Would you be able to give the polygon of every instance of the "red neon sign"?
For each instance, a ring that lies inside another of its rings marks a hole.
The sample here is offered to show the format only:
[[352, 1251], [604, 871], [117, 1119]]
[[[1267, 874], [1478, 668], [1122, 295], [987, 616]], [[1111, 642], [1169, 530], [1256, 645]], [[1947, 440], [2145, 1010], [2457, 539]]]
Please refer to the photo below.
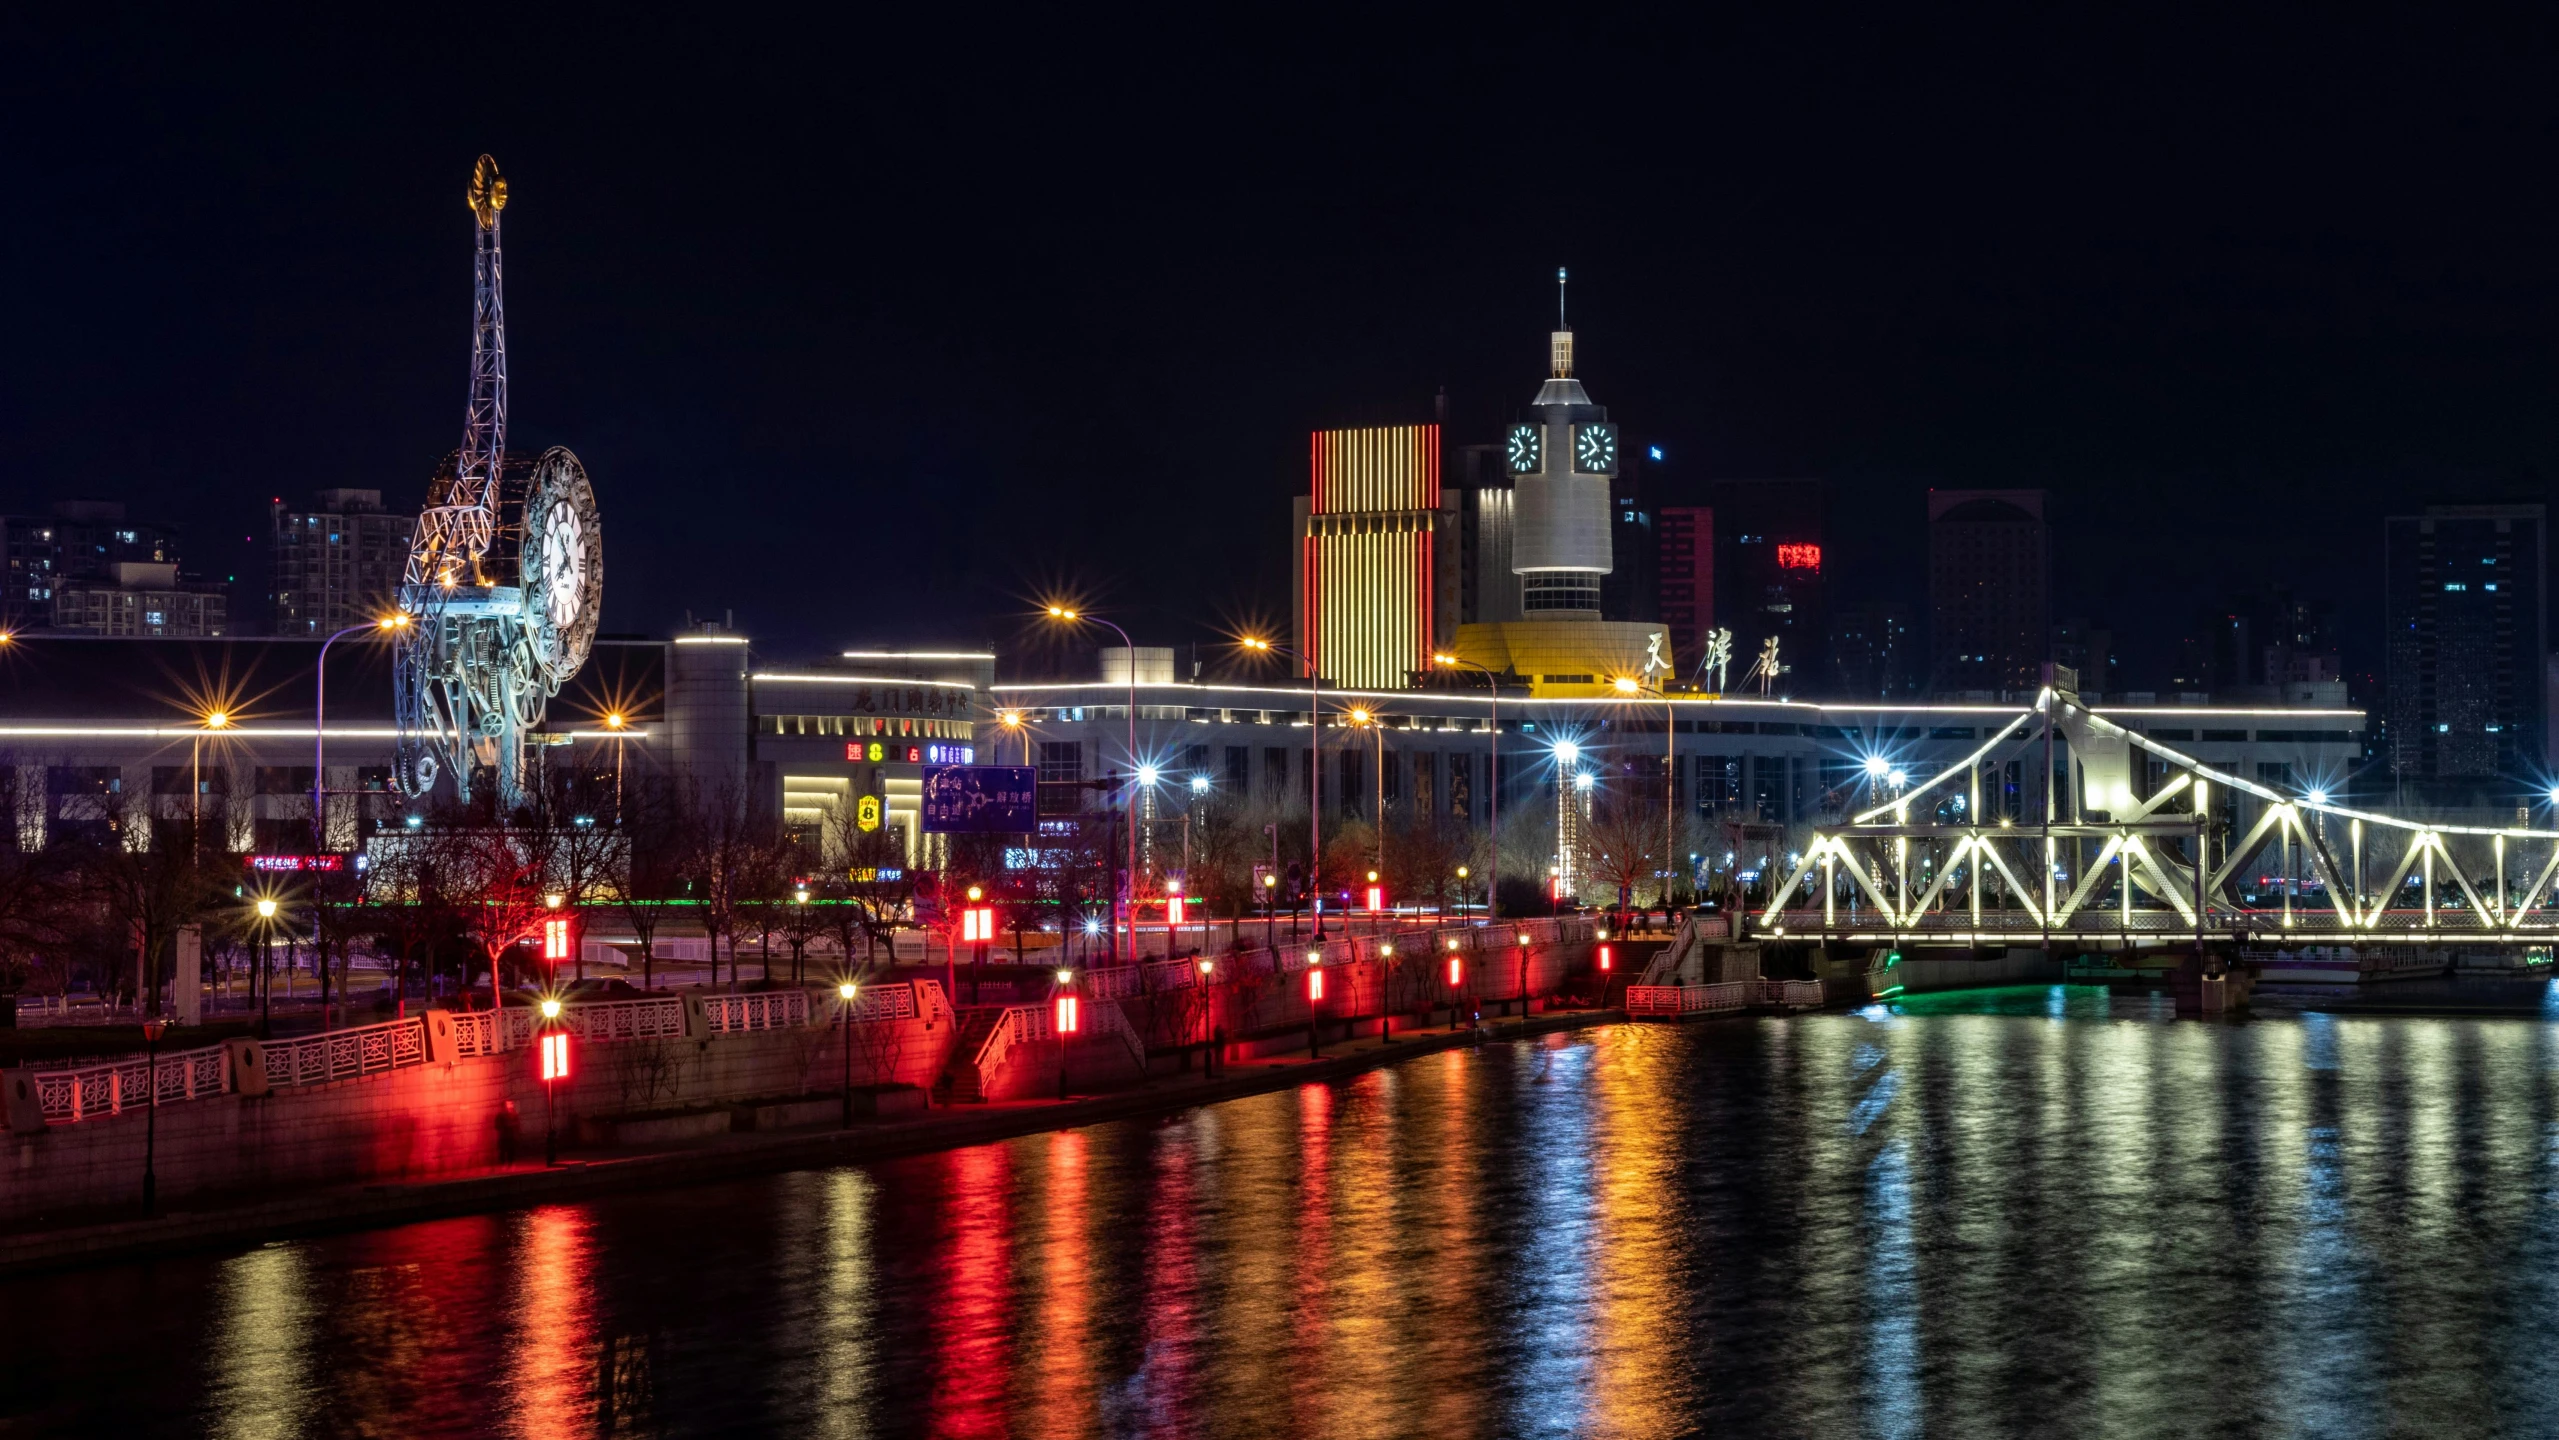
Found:
[[1078, 998], [1072, 995], [1059, 995], [1056, 1000], [1055, 1017], [1057, 1030], [1062, 1034], [1076, 1033], [1080, 1028], [1080, 1008]]
[[541, 1079], [547, 1082], [568, 1077], [569, 1071], [569, 1036], [565, 1032], [553, 1031], [542, 1034], [540, 1049]]
[[1779, 544], [1775, 550], [1780, 568], [1819, 570], [1821, 563], [1821, 547], [1816, 544]]
[[254, 854], [246, 857], [247, 868], [260, 872], [339, 872], [345, 868], [346, 857], [338, 854]]

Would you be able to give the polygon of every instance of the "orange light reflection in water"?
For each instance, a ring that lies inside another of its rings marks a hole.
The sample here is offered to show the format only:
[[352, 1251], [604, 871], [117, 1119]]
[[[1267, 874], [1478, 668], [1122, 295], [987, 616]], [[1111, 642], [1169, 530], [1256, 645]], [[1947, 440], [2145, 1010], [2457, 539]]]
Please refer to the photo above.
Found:
[[943, 1293], [930, 1304], [934, 1387], [932, 1434], [959, 1437], [1002, 1436], [1011, 1433], [1004, 1411], [1004, 1385], [1012, 1370], [1011, 1299], [1013, 1235], [1012, 1146], [996, 1143], [954, 1153], [943, 1261], [936, 1269], [948, 1279]]
[[1332, 1405], [1320, 1432], [1340, 1437], [1401, 1434], [1404, 1418], [1388, 1400], [1408, 1393], [1401, 1372], [1409, 1339], [1407, 1286], [1413, 1279], [1411, 1250], [1398, 1239], [1394, 1118], [1402, 1076], [1389, 1070], [1372, 1072], [1342, 1086], [1335, 1096], [1331, 1137], [1337, 1152], [1331, 1186], [1335, 1198], [1323, 1218], [1328, 1224], [1330, 1321], [1324, 1332], [1320, 1368]]
[[[1488, 1265], [1503, 1258], [1488, 1254], [1478, 1202], [1481, 1164], [1477, 1128], [1480, 1123], [1472, 1068], [1480, 1062], [1466, 1051], [1449, 1050], [1432, 1059], [1434, 1104], [1441, 1125], [1426, 1141], [1433, 1156], [1427, 1180], [1417, 1188], [1420, 1204], [1415, 1223], [1434, 1232], [1420, 1247], [1428, 1256], [1428, 1282], [1418, 1291], [1416, 1332], [1423, 1337], [1422, 1364], [1445, 1373], [1480, 1340], [1491, 1306]], [[1468, 1385], [1433, 1385], [1424, 1403], [1422, 1431], [1439, 1436], [1487, 1433], [1486, 1391]]]
[[584, 1208], [552, 1204], [522, 1217], [515, 1247], [519, 1265], [506, 1382], [509, 1405], [504, 1418], [505, 1433], [533, 1440], [568, 1440], [594, 1432], [595, 1331], [590, 1283], [590, 1220]]
[[1033, 1434], [1069, 1436], [1092, 1434], [1097, 1424], [1094, 1386], [1099, 1367], [1092, 1331], [1087, 1152], [1088, 1131], [1078, 1129], [1054, 1132], [1047, 1137], [1041, 1239], [1025, 1260], [1030, 1273], [1020, 1277], [1032, 1301], [1032, 1320], [1041, 1340], [1029, 1358], [1034, 1367], [1026, 1377], [1030, 1394], [1027, 1412], [1017, 1416]]
[[1621, 1026], [1597, 1032], [1585, 1131], [1594, 1141], [1593, 1169], [1602, 1212], [1595, 1246], [1580, 1262], [1594, 1274], [1590, 1331], [1594, 1366], [1584, 1418], [1594, 1436], [1653, 1436], [1679, 1433], [1681, 1415], [1693, 1415], [1689, 1328], [1680, 1277], [1689, 1259], [1676, 1179], [1685, 1160], [1685, 1093], [1675, 1082], [1685, 1053]]

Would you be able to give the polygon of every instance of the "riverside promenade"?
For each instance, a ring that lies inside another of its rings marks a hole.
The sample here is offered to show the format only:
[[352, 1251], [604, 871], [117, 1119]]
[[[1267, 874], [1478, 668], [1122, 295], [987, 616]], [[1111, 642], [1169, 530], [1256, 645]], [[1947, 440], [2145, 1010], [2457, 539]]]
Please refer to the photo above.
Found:
[[[761, 1172], [840, 1165], [977, 1144], [1029, 1133], [1172, 1111], [1308, 1083], [1321, 1083], [1446, 1049], [1576, 1029], [1623, 1019], [1615, 1009], [1578, 1008], [1483, 1020], [1469, 1027], [1401, 1029], [1383, 1042], [1374, 1034], [1323, 1044], [1320, 1056], [1300, 1048], [1222, 1065], [1216, 1072], [1157, 1075], [1113, 1093], [1057, 1099], [1013, 1099], [935, 1108], [915, 1116], [816, 1123], [781, 1130], [713, 1135], [665, 1144], [587, 1146], [554, 1166], [537, 1159], [406, 1181], [315, 1186], [292, 1193], [189, 1205], [143, 1219], [129, 1207], [100, 1207], [0, 1236], [0, 1274], [17, 1274], [519, 1207], [641, 1187], [687, 1185]], [[538, 1130], [526, 1148], [539, 1152]]]

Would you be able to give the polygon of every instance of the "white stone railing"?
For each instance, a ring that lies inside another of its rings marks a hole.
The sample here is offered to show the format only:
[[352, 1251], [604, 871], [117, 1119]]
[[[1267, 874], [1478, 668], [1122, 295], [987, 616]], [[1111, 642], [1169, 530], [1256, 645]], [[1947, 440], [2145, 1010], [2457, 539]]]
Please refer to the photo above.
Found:
[[224, 1046], [216, 1045], [161, 1055], [154, 1061], [136, 1058], [63, 1071], [41, 1072], [32, 1077], [46, 1121], [67, 1123], [150, 1103], [153, 1080], [162, 1103], [228, 1093], [229, 1069]]
[[[680, 1038], [686, 1033], [685, 1012], [681, 996], [648, 996], [634, 999], [563, 1004], [559, 1025], [586, 1043], [669, 1037]], [[508, 1048], [526, 1048], [541, 1023], [537, 1012], [528, 1006], [512, 1006], [504, 1011]]]
[[270, 1086], [295, 1086], [319, 1084], [425, 1063], [426, 1056], [425, 1020], [415, 1017], [287, 1040], [266, 1042], [266, 1073]]
[[800, 1027], [810, 1023], [809, 993], [803, 989], [737, 994], [701, 994], [699, 998], [710, 1033], [721, 1034]]

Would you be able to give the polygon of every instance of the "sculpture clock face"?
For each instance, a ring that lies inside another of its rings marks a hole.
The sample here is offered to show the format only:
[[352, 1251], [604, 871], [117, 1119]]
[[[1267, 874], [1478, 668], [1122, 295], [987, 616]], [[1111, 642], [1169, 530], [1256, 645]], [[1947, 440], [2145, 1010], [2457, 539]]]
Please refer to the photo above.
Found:
[[1508, 439], [1508, 467], [1515, 474], [1534, 474], [1542, 470], [1542, 428], [1531, 424], [1520, 424], [1512, 427]]
[[585, 541], [583, 521], [575, 508], [563, 505], [557, 512], [543, 534], [542, 564], [549, 619], [556, 630], [569, 631], [579, 617], [584, 600], [585, 564]]
[[1594, 423], [1576, 426], [1574, 468], [1580, 474], [1614, 474], [1617, 463], [1617, 438], [1614, 425], [1606, 423]]

